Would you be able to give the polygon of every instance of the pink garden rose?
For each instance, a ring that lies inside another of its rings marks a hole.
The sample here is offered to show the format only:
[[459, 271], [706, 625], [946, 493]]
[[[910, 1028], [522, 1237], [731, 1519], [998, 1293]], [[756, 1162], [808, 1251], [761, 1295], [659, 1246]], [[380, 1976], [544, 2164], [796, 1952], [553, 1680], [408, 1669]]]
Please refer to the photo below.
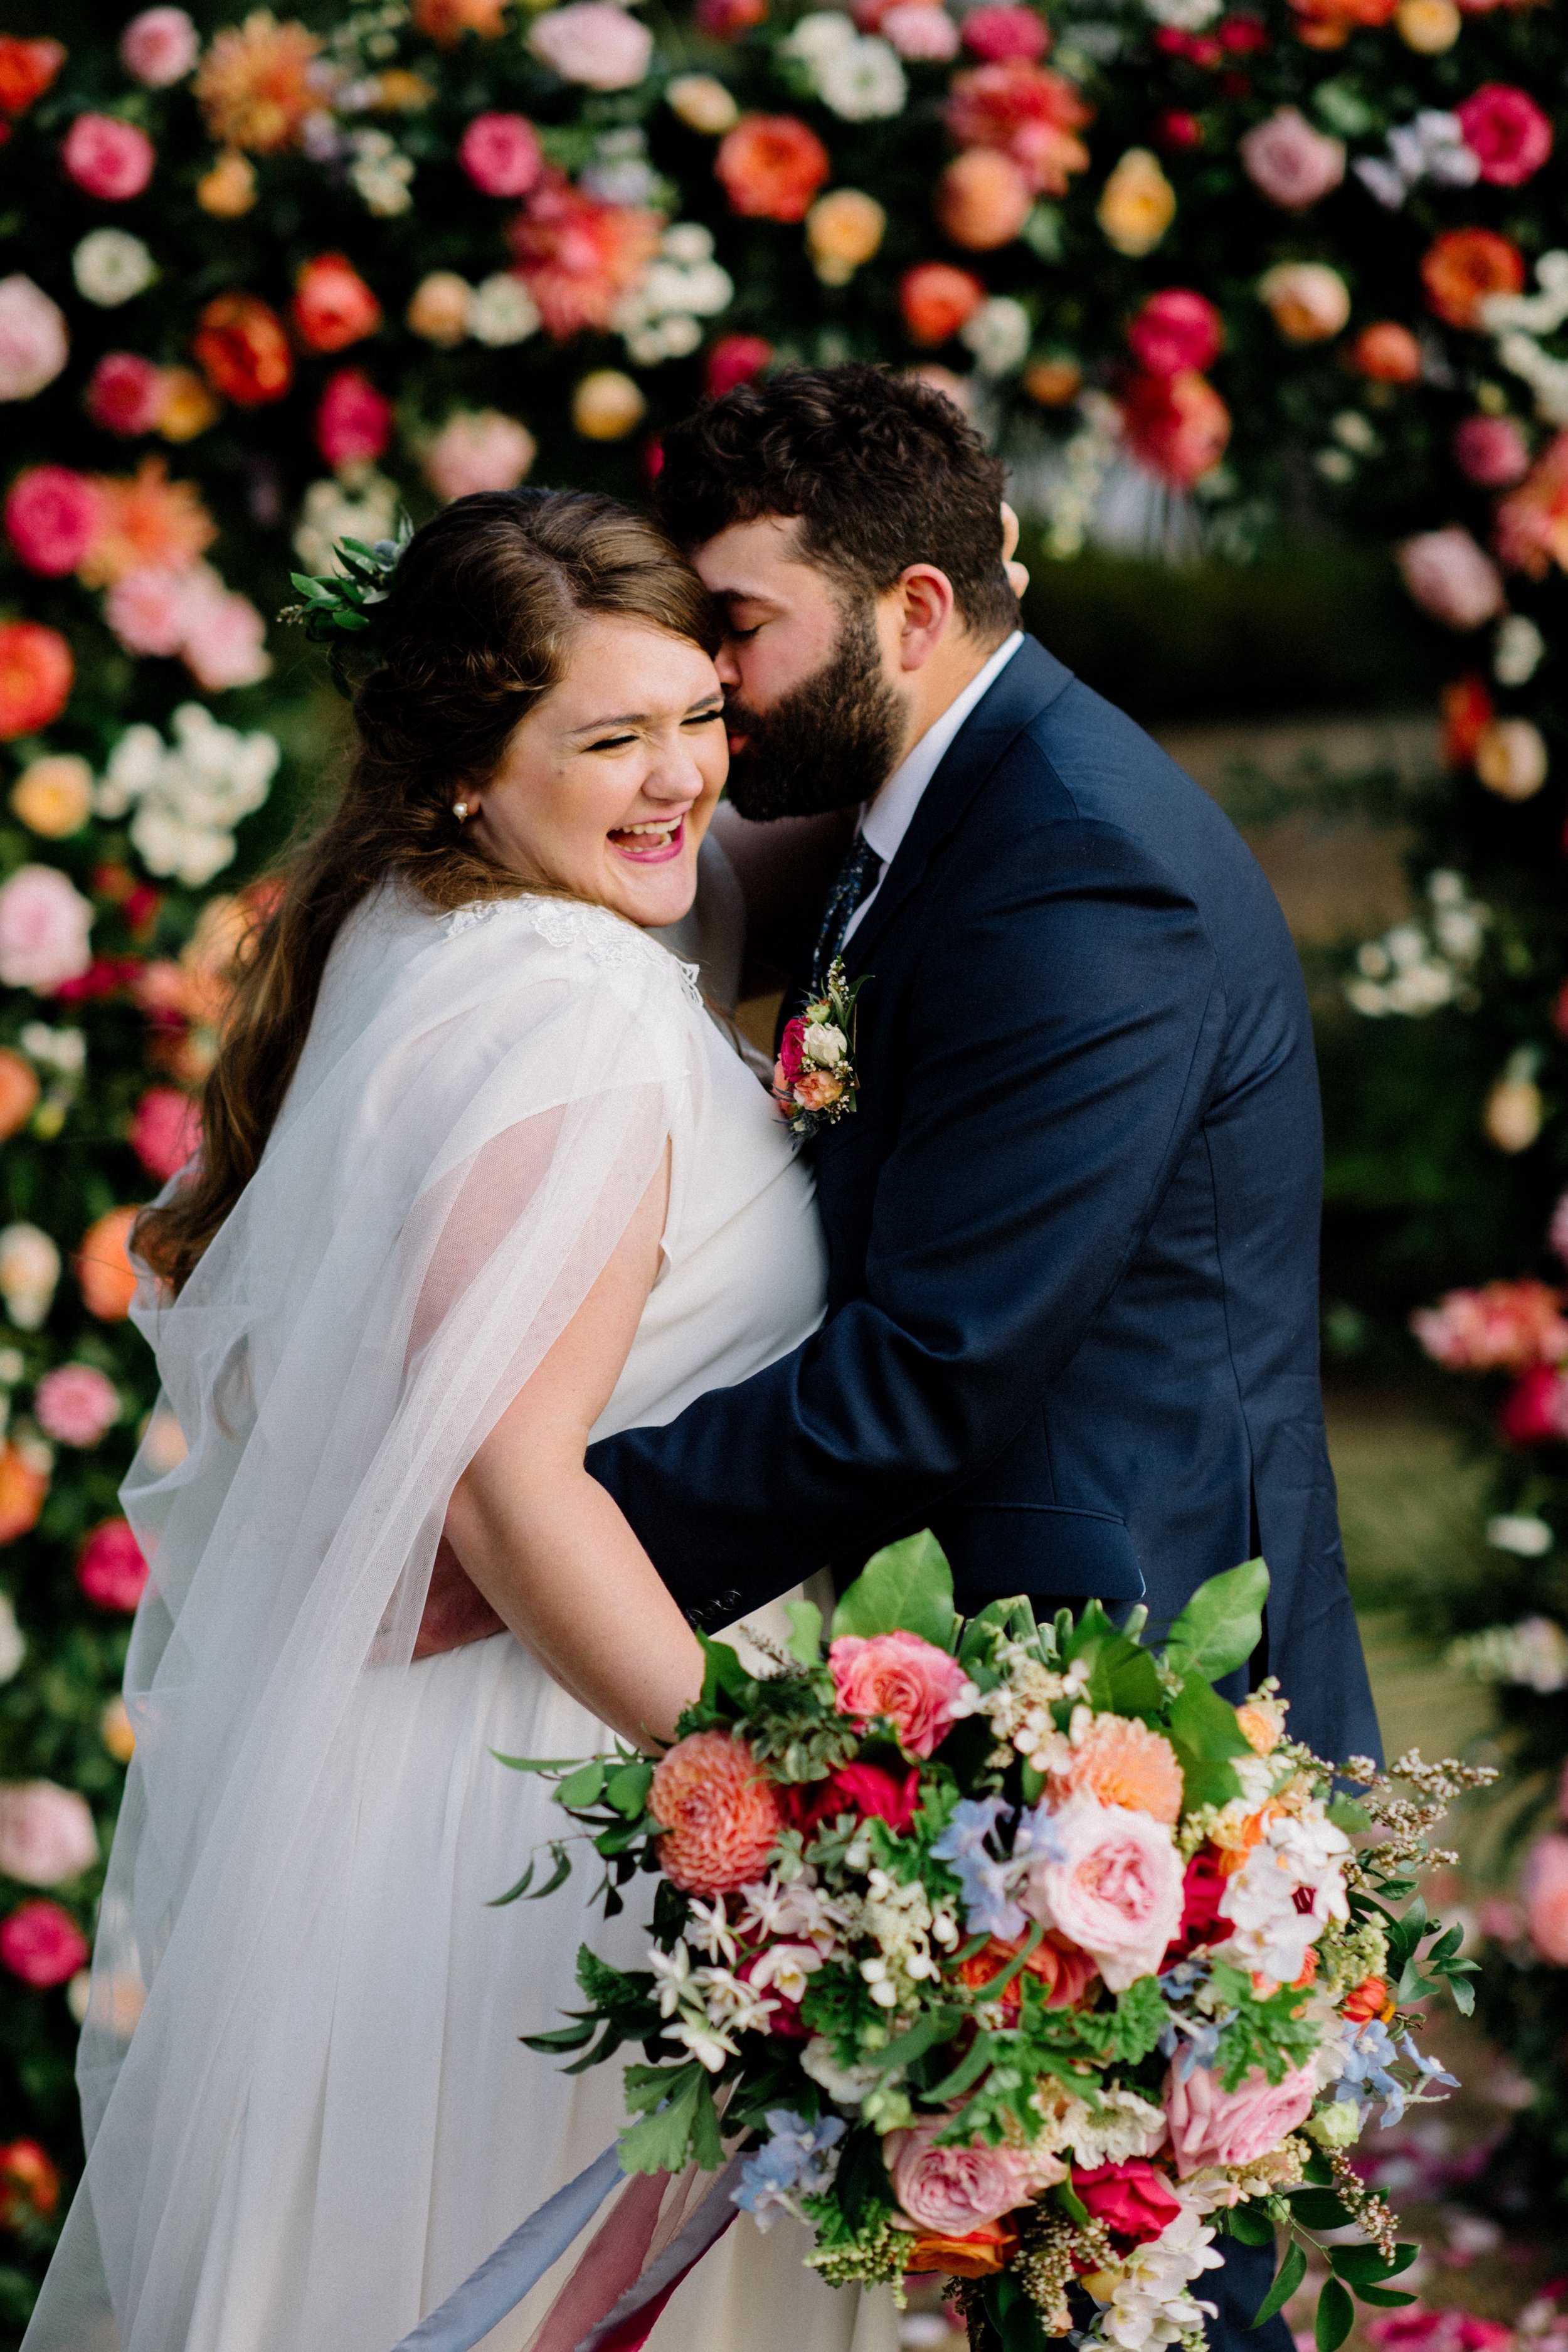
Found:
[[173, 5], [153, 5], [132, 18], [121, 36], [119, 58], [126, 72], [146, 88], [161, 89], [172, 86], [189, 73], [196, 63], [200, 45], [195, 25], [184, 9]]
[[1568, 1355], [1568, 1319], [1564, 1319], [1563, 1294], [1556, 1288], [1529, 1276], [1447, 1292], [1434, 1307], [1416, 1310], [1410, 1318], [1410, 1328], [1429, 1357], [1448, 1370], [1458, 1371], [1504, 1370], [1521, 1371], [1540, 1364], [1562, 1362]]
[[46, 1436], [57, 1443], [81, 1448], [93, 1447], [120, 1419], [121, 1401], [112, 1382], [97, 1368], [78, 1362], [56, 1366], [37, 1385], [34, 1399], [34, 1413]]
[[1311, 2063], [1288, 2071], [1278, 2084], [1269, 2084], [1260, 2068], [1254, 2068], [1234, 2093], [1223, 2090], [1216, 2072], [1194, 2063], [1184, 2079], [1174, 2061], [1167, 2073], [1163, 2096], [1179, 2174], [1183, 2179], [1206, 2166], [1247, 2165], [1276, 2147], [1310, 2115], [1316, 2094], [1316, 2074]]
[[1149, 1814], [1078, 1796], [1047, 1816], [1047, 1846], [1031, 1864], [1020, 1900], [1026, 1914], [1056, 1929], [1093, 1958], [1109, 1989], [1119, 1992], [1154, 1969], [1180, 1927], [1184, 1905], [1184, 1870], [1169, 1829]]
[[86, 971], [92, 960], [88, 938], [95, 910], [58, 867], [29, 864], [16, 870], [0, 887], [0, 984], [47, 992]]
[[112, 116], [86, 111], [75, 119], [61, 147], [61, 160], [68, 176], [86, 194], [102, 200], [121, 203], [142, 194], [152, 178], [157, 153], [147, 134], [133, 124]]
[[265, 648], [266, 622], [258, 608], [239, 592], [230, 590], [210, 565], [197, 564], [182, 576], [183, 638], [180, 650], [190, 672], [206, 691], [218, 692], [258, 682], [270, 673], [271, 660]]
[[1530, 469], [1529, 449], [1521, 429], [1514, 418], [1479, 414], [1463, 420], [1456, 429], [1451, 445], [1457, 464], [1468, 479], [1484, 488], [1508, 488], [1521, 480]]
[[68, 1914], [59, 1905], [42, 1897], [26, 1901], [0, 1923], [0, 1963], [28, 1985], [41, 1990], [65, 1982], [89, 1962], [90, 1948]]
[[1340, 185], [1347, 170], [1344, 142], [1317, 131], [1295, 106], [1284, 106], [1244, 135], [1237, 147], [1245, 172], [1267, 199], [1284, 209], [1303, 210]]
[[61, 466], [43, 465], [24, 469], [14, 480], [5, 499], [4, 515], [6, 533], [21, 562], [32, 572], [49, 577], [63, 577], [79, 568], [98, 533], [103, 509], [100, 494], [89, 478]]
[[[1005, 5], [982, 5], [964, 15], [963, 28], [963, 44], [974, 55], [989, 63], [1016, 58], [1037, 61], [1051, 45], [1048, 26], [1032, 7]], [[885, 16], [880, 29], [888, 31]]]
[[165, 372], [153, 362], [133, 352], [115, 352], [105, 354], [96, 365], [87, 391], [88, 415], [99, 427], [127, 437], [153, 431], [159, 421], [165, 395]]
[[520, 421], [493, 409], [458, 412], [450, 416], [424, 451], [424, 467], [430, 485], [445, 502], [479, 491], [513, 489], [528, 474], [537, 452], [534, 438]]
[[347, 465], [374, 463], [384, 454], [393, 435], [394, 411], [392, 403], [378, 390], [362, 370], [344, 367], [329, 378], [317, 410], [313, 428], [316, 444], [325, 462], [334, 469]]
[[570, 5], [549, 10], [535, 19], [529, 34], [529, 46], [535, 57], [567, 80], [603, 92], [633, 88], [646, 78], [653, 52], [653, 35], [646, 26], [609, 0], [570, 0]]
[[1142, 368], [1152, 376], [1171, 377], [1189, 370], [1205, 370], [1218, 353], [1225, 336], [1221, 314], [1208, 299], [1190, 288], [1165, 288], [1151, 295], [1127, 328], [1127, 341]]
[[[960, 38], [957, 26], [942, 7], [931, 4], [931, 0], [900, 0], [882, 16], [879, 29], [901, 58], [917, 62], [946, 62], [956, 54]], [[1006, 10], [998, 13], [1025, 14], [1029, 12]]]
[[47, 1888], [77, 1876], [98, 1861], [100, 1848], [91, 1811], [81, 1795], [45, 1780], [0, 1784], [0, 1873], [25, 1885]]
[[1103, 2221], [1115, 2237], [1134, 2244], [1149, 2242], [1157, 2238], [1183, 2209], [1164, 2175], [1146, 2158], [1140, 2158], [1088, 2168], [1072, 2167], [1070, 2186], [1093, 2220]]
[[149, 1088], [140, 1098], [133, 1115], [129, 1138], [132, 1149], [150, 1174], [163, 1183], [184, 1168], [200, 1143], [202, 1129], [199, 1108], [189, 1096], [172, 1087], [161, 1086]]
[[932, 2116], [913, 2126], [889, 2134], [882, 2148], [901, 2212], [922, 2232], [943, 2236], [961, 2237], [1023, 2204], [1029, 2195], [1032, 2176], [1029, 2158], [1020, 2149], [975, 2144], [941, 2147], [934, 2143], [949, 2119]]
[[828, 1661], [839, 1712], [864, 1720], [881, 1716], [892, 1720], [906, 1753], [929, 1758], [960, 1713], [960, 1701], [968, 1687], [967, 1677], [954, 1657], [910, 1632], [897, 1630], [874, 1637], [840, 1636], [829, 1644]]
[[29, 400], [58, 376], [68, 362], [69, 345], [65, 315], [52, 299], [26, 276], [16, 272], [0, 279], [0, 401]]
[[473, 184], [486, 195], [509, 198], [524, 196], [541, 176], [544, 161], [535, 131], [526, 118], [517, 113], [488, 112], [476, 116], [467, 126], [458, 148], [458, 160]]
[[1399, 566], [1408, 593], [1431, 616], [1457, 631], [1468, 631], [1495, 617], [1505, 603], [1502, 579], [1497, 566], [1463, 527], [1452, 525], [1406, 539], [1397, 550]]
[[1543, 165], [1552, 152], [1553, 134], [1550, 119], [1522, 89], [1500, 83], [1484, 83], [1455, 110], [1466, 146], [1479, 158], [1480, 181], [1508, 187], [1521, 185]]
[[1529, 1851], [1520, 1885], [1529, 1939], [1542, 1958], [1557, 1966], [1568, 1966], [1568, 1835], [1553, 1832], [1540, 1837]]
[[1499, 1433], [1510, 1444], [1526, 1445], [1568, 1439], [1568, 1377], [1550, 1365], [1532, 1366], [1515, 1385], [1498, 1411]]
[[124, 574], [109, 591], [104, 602], [104, 617], [120, 644], [128, 651], [142, 656], [172, 656], [180, 651], [185, 637], [185, 578], [183, 573], [154, 566], [139, 566]]
[[103, 1609], [129, 1612], [136, 1608], [147, 1580], [148, 1566], [128, 1523], [121, 1517], [104, 1521], [88, 1536], [77, 1563], [77, 1582], [87, 1599]]

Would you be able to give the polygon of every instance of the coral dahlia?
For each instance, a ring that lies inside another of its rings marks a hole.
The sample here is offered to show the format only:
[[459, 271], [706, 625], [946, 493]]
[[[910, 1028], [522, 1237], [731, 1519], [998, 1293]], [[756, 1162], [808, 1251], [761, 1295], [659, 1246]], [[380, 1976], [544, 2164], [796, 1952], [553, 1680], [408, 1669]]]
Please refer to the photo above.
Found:
[[680, 1739], [663, 1759], [653, 1774], [648, 1810], [664, 1827], [658, 1842], [661, 1868], [672, 1883], [686, 1892], [706, 1896], [734, 1890], [757, 1877], [768, 1860], [785, 1819], [778, 1790], [763, 1778], [746, 1741], [718, 1731], [702, 1731]]

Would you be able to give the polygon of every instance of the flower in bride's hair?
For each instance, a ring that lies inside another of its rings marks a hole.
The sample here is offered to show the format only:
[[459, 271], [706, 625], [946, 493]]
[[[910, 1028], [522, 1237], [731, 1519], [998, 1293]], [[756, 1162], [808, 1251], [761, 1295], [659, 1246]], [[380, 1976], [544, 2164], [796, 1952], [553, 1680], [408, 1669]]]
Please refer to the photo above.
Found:
[[649, 1811], [661, 1827], [658, 1841], [661, 1869], [673, 1884], [687, 1893], [708, 1895], [736, 1890], [760, 1875], [784, 1826], [784, 1807], [774, 1785], [764, 1779], [746, 1741], [719, 1731], [702, 1731], [680, 1739], [658, 1764], [649, 1790]]

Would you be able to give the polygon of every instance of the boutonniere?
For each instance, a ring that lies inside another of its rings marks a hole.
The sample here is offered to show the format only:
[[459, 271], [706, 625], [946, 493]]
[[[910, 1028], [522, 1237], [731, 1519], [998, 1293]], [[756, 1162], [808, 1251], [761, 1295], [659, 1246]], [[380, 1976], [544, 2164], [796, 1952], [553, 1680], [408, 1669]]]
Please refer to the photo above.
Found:
[[822, 993], [785, 1024], [773, 1073], [773, 1094], [782, 1115], [794, 1132], [806, 1137], [857, 1109], [859, 1083], [855, 1062], [856, 1001], [868, 975], [848, 982], [841, 958], [834, 959]]

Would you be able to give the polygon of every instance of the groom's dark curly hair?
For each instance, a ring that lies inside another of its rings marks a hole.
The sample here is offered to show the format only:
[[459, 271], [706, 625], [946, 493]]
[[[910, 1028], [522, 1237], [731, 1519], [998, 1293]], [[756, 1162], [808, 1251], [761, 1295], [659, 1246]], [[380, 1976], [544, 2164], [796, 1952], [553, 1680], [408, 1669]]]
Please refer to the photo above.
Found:
[[863, 363], [785, 371], [768, 381], [742, 385], [708, 403], [668, 434], [654, 495], [665, 528], [689, 550], [731, 525], [767, 516], [800, 519], [803, 551], [858, 596], [883, 594], [911, 562], [932, 562], [949, 576], [963, 621], [976, 633], [998, 636], [1020, 625], [1018, 605], [1004, 568], [1000, 506], [1005, 470], [948, 398], [926, 384]]

